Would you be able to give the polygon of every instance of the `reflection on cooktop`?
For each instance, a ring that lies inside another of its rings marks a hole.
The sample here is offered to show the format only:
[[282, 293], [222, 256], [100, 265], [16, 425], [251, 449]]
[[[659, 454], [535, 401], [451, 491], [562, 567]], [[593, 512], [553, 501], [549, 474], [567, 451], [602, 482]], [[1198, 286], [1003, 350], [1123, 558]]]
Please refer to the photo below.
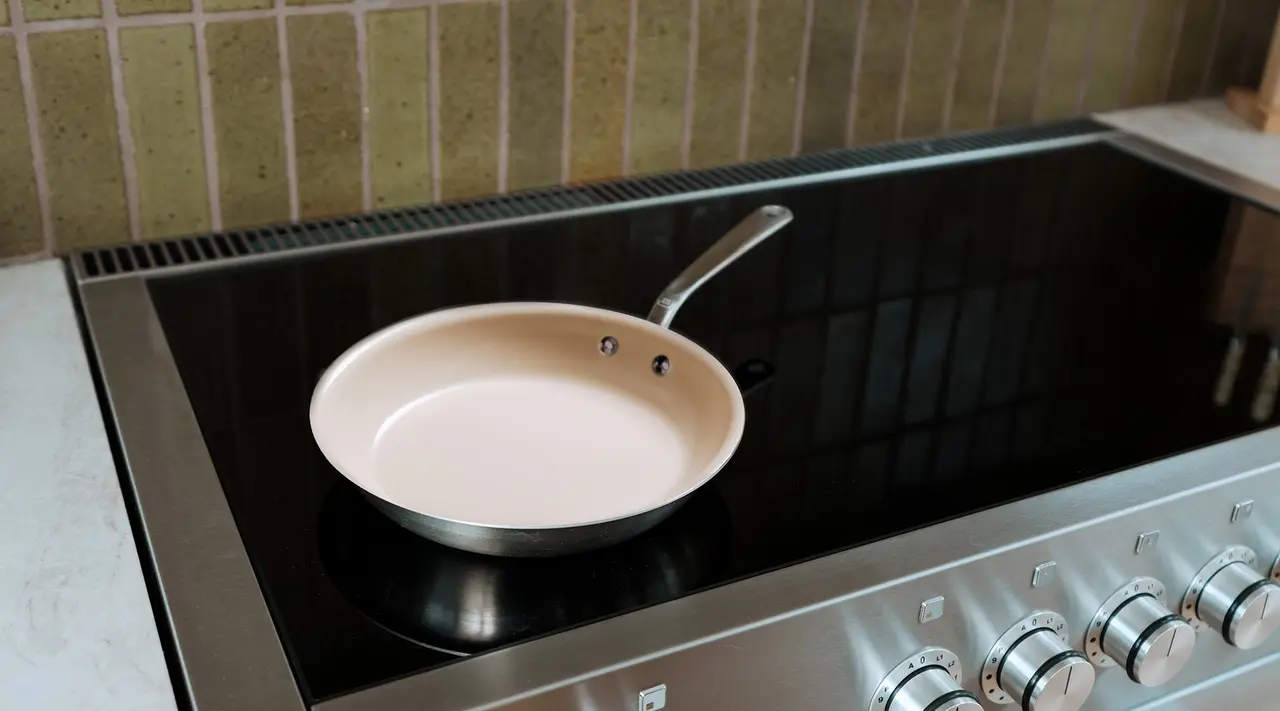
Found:
[[459, 655], [471, 654], [644, 606], [672, 599], [715, 579], [727, 560], [731, 537], [729, 514], [718, 494], [709, 487], [697, 493], [672, 517], [648, 533], [626, 543], [601, 551], [550, 559], [512, 559], [473, 554], [432, 543], [401, 528], [373, 508], [356, 487], [339, 480], [327, 496], [319, 516], [319, 552], [325, 571], [351, 603], [386, 630], [432, 649]]

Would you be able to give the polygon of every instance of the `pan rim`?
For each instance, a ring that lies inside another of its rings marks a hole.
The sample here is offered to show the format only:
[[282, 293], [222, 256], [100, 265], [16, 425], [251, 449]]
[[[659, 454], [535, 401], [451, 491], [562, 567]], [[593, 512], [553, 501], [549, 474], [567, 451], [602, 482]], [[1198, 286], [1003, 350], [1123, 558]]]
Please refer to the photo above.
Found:
[[[553, 531], [607, 524], [640, 516], [686, 498], [709, 482], [724, 468], [740, 444], [745, 427], [745, 403], [740, 389], [727, 368], [705, 348], [682, 334], [637, 316], [604, 308], [560, 302], [513, 301], [476, 304], [444, 308], [408, 318], [375, 331], [356, 342], [340, 355], [325, 369], [313, 390], [308, 413], [312, 440], [330, 465], [347, 480], [368, 495], [404, 510], [445, 523], [495, 530], [520, 531]], [[725, 392], [730, 394], [731, 411], [728, 432], [701, 475], [689, 485], [655, 505], [606, 518], [554, 525], [514, 525], [477, 522], [437, 515], [407, 506], [372, 491], [337, 462], [316, 434], [317, 413], [329, 386], [361, 355], [387, 341], [393, 342], [418, 331], [478, 316], [507, 316], [537, 313], [603, 317], [620, 321], [682, 345], [708, 365]]]

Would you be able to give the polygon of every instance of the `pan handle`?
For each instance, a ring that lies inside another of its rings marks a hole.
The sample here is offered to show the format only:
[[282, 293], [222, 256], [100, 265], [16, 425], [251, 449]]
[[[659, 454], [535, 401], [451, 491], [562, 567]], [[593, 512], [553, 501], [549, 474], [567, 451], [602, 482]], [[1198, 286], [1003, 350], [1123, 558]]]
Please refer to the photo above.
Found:
[[722, 237], [674, 279], [660, 294], [647, 317], [649, 321], [668, 329], [685, 300], [706, 281], [787, 224], [793, 219], [793, 213], [783, 206], [768, 205], [757, 209]]

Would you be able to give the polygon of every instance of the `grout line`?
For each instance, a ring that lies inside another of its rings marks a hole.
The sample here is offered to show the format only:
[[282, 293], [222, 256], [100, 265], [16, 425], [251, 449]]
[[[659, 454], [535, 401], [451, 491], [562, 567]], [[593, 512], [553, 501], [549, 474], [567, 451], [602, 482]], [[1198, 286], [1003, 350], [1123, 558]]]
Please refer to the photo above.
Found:
[[855, 42], [853, 62], [850, 81], [850, 91], [847, 110], [845, 143], [845, 147], [853, 147], [856, 136], [856, 129], [861, 70], [865, 32], [869, 16], [869, 7], [872, 0], [862, 0], [860, 5], [854, 42]]
[[141, 224], [138, 177], [136, 167], [134, 142], [123, 76], [123, 60], [120, 46], [118, 16], [116, 0], [102, 0], [103, 22], [107, 42], [108, 58], [118, 136], [131, 242], [141, 241]]
[[197, 73], [197, 86], [199, 97], [202, 126], [201, 130], [207, 192], [207, 199], [212, 231], [217, 232], [223, 230], [220, 197], [220, 179], [214, 119], [208, 48], [205, 33], [206, 22], [203, 7], [203, 0], [192, 0], [194, 33]]
[[429, 71], [429, 137], [432, 177], [432, 200], [439, 203], [442, 198], [442, 184], [440, 150], [440, 88], [441, 80], [438, 25], [438, 8], [433, 4], [429, 9], [428, 45], [430, 66]]
[[[908, 104], [913, 53], [917, 28], [918, 14], [920, 0], [912, 0], [908, 23], [899, 88], [897, 109], [893, 138], [898, 141], [902, 138], [906, 112]], [[943, 0], [924, 0], [928, 2], [939, 2]]]
[[508, 190], [510, 119], [509, 113], [510, 89], [510, 19], [509, 0], [501, 0], [499, 7], [500, 11], [499, 28], [499, 76], [498, 97], [499, 113], [497, 145], [497, 171], [498, 193], [505, 194]]
[[561, 148], [561, 184], [568, 184], [571, 179], [570, 171], [572, 114], [574, 55], [574, 0], [564, 0], [564, 61]]
[[1011, 38], [1014, 15], [1015, 0], [1005, 0], [1006, 4], [1000, 41], [992, 79], [992, 90], [988, 110], [988, 121], [987, 128], [993, 127], [997, 120], [999, 98], [1003, 82], [1003, 73], [1006, 60], [1009, 42]]
[[636, 75], [637, 53], [638, 18], [638, 0], [629, 0], [629, 20], [624, 108], [624, 121], [622, 141], [622, 176], [629, 176], [631, 171], [631, 138], [635, 79]]
[[370, 212], [374, 208], [371, 166], [371, 124], [370, 87], [368, 57], [369, 46], [367, 34], [367, 15], [363, 5], [355, 4], [354, 9], [356, 55], [356, 69], [359, 83], [361, 180], [362, 192], [362, 207], [365, 212]]
[[290, 220], [296, 222], [300, 219], [299, 191], [296, 158], [296, 146], [289, 46], [287, 33], [285, 9], [286, 0], [275, 0], [275, 19], [277, 31], [282, 117], [286, 158], [286, 169], [290, 208]]
[[1134, 67], [1142, 35], [1147, 7], [1147, 0], [1132, 0], [1136, 5], [1133, 24], [1128, 51], [1125, 64], [1125, 73], [1123, 81], [1121, 96], [1122, 106], [1129, 106], [1129, 98], [1132, 85]]
[[753, 95], [753, 88], [756, 53], [756, 37], [758, 29], [758, 17], [760, 0], [750, 0], [748, 9], [746, 47], [744, 61], [743, 89], [742, 93], [737, 156], [738, 161], [745, 161], [747, 157], [749, 135], [751, 106]]
[[1202, 96], [1207, 93], [1216, 59], [1217, 50], [1220, 43], [1222, 29], [1224, 25], [1225, 10], [1226, 0], [1219, 0], [1211, 31], [1211, 37], [1197, 94]]
[[15, 52], [17, 56], [20, 83], [22, 91], [39, 210], [41, 221], [43, 253], [53, 254], [56, 248], [50, 191], [48, 180], [42, 139], [40, 133], [39, 114], [24, 15], [22, 0], [8, 0], [11, 27], [15, 32]]
[[791, 147], [790, 155], [794, 156], [800, 153], [802, 143], [804, 114], [807, 91], [807, 78], [815, 12], [815, 0], [805, 0], [805, 15], [800, 54], [799, 67], [797, 73], [796, 105], [793, 120]]
[[690, 0], [690, 19], [684, 111], [684, 129], [681, 145], [681, 169], [690, 169], [691, 161], [693, 134], [693, 123], [695, 115], [695, 97], [699, 42], [699, 32], [700, 0]]
[[1053, 30], [1054, 22], [1057, 18], [1057, 3], [1061, 0], [1050, 0], [1049, 9], [1050, 14], [1035, 84], [1031, 116], [1032, 121], [1039, 120], [1042, 111], [1046, 89], [1045, 85], [1053, 50], [1053, 41], [1055, 34]]
[[1084, 60], [1082, 67], [1082, 72], [1078, 84], [1074, 113], [1083, 114], [1085, 102], [1092, 84], [1092, 79], [1095, 55], [1098, 43], [1098, 37], [1101, 31], [1101, 22], [1103, 2], [1096, 2], [1091, 10], [1089, 31], [1086, 40]]
[[[119, 16], [114, 24], [120, 28], [150, 27], [193, 24], [199, 19], [206, 23], [238, 22], [289, 17], [347, 13], [354, 14], [365, 9], [365, 4], [340, 4], [289, 6], [278, 8], [203, 13], [203, 18], [197, 18], [196, 11], [184, 13], [159, 13]], [[104, 17], [93, 18], [50, 20], [24, 24], [23, 31], [29, 34], [94, 29], [104, 29], [108, 26]], [[438, 4], [440, 0], [407, 0], [405, 8], [432, 6]], [[0, 27], [0, 34], [18, 34], [16, 26]]]
[[1174, 22], [1174, 27], [1172, 28], [1173, 40], [1170, 44], [1165, 63], [1162, 81], [1161, 102], [1167, 101], [1172, 80], [1174, 67], [1179, 48], [1183, 28], [1185, 23], [1188, 0], [1178, 0]]
[[944, 102], [941, 126], [941, 132], [946, 135], [950, 130], [956, 87], [958, 81], [959, 69], [964, 47], [964, 38], [969, 16], [970, 0], [959, 0], [958, 16], [955, 20], [955, 34], [951, 59], [951, 63]]

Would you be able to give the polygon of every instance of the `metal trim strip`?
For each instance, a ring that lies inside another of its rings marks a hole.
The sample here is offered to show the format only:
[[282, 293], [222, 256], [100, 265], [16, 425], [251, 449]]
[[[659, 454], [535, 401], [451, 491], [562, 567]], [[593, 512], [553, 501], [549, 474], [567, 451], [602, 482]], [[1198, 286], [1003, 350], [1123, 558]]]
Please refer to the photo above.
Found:
[[1207, 162], [1199, 158], [1172, 149], [1137, 135], [1116, 132], [1105, 139], [1107, 143], [1133, 156], [1170, 171], [1217, 189], [1228, 194], [1280, 214], [1280, 189]]

